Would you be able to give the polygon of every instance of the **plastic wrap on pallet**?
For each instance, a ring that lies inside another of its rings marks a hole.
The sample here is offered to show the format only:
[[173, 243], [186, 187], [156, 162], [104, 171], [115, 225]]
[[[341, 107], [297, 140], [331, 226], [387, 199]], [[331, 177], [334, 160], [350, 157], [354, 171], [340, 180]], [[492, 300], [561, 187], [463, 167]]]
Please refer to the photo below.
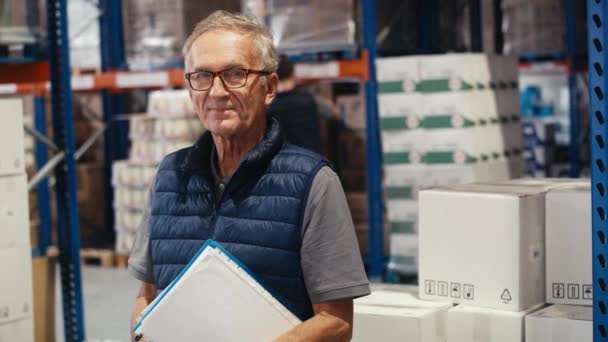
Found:
[[72, 68], [99, 70], [101, 65], [100, 38], [98, 14], [100, 10], [93, 1], [81, 0], [72, 0], [68, 2], [68, 24], [70, 28], [70, 33], [73, 39], [70, 39], [70, 63]]
[[[502, 2], [504, 46], [504, 52], [508, 54], [525, 54], [535, 55], [541, 53], [552, 53], [557, 54], [563, 52], [566, 46], [566, 20], [563, 1], [545, 0], [528, 1], [524, 0], [506, 0]], [[577, 41], [586, 41], [585, 1], [575, 1], [577, 13], [575, 17], [577, 30], [576, 31]], [[586, 44], [580, 44], [581, 54], [583, 54], [587, 48]]]
[[126, 52], [128, 65], [133, 70], [141, 70], [163, 68], [181, 65], [183, 60], [181, 50], [184, 43], [190, 33], [198, 22], [213, 12], [220, 9], [235, 12], [240, 11], [240, 0], [128, 0], [122, 2], [123, 8], [123, 21]]
[[356, 46], [355, 0], [336, 0], [332, 1], [314, 0], [272, 0], [268, 1], [258, 0], [243, 0], [243, 7], [246, 12], [257, 16], [269, 26], [278, 49], [285, 52], [314, 52], [344, 50], [353, 50]]
[[35, 1], [11, 0], [4, 0], [0, 2], [0, 15], [2, 19], [0, 22], [0, 44], [33, 44], [38, 42], [45, 33], [45, 6], [46, 1], [39, 0]]
[[135, 233], [122, 231], [116, 233], [115, 252], [118, 254], [125, 255], [129, 255], [133, 246], [135, 239]]
[[183, 89], [184, 90], [159, 90], [151, 92], [148, 99], [148, 106], [147, 111], [148, 115], [155, 117], [196, 117], [196, 114], [187, 90]]
[[115, 210], [115, 223], [117, 232], [129, 232], [133, 233], [137, 231], [138, 226], [142, 220], [143, 212], [138, 210], [120, 209], [120, 208]]

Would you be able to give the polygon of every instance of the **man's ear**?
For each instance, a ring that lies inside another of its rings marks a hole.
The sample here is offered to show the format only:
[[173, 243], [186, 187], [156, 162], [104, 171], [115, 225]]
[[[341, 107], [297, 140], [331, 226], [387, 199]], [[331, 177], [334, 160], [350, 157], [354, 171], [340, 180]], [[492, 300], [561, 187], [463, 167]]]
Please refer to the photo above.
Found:
[[279, 82], [277, 73], [273, 71], [273, 73], [267, 76], [266, 77], [266, 90], [265, 105], [268, 106], [271, 104], [276, 95], [278, 87], [278, 82]]

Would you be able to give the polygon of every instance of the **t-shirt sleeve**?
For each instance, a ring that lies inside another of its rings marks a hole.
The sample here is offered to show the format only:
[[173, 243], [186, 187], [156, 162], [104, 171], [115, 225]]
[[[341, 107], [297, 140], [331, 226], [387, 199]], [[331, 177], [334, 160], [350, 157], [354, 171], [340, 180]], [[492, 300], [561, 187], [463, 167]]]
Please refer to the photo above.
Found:
[[301, 261], [304, 279], [310, 297], [313, 304], [340, 299], [361, 297], [370, 294], [369, 283], [364, 268], [351, 216], [343, 189], [337, 175], [328, 167], [324, 167], [319, 170], [312, 183], [303, 221], [303, 238], [301, 254]]
[[[128, 261], [128, 265], [127, 269], [130, 274], [137, 279], [143, 282], [150, 283], [154, 283], [154, 278], [151, 253], [150, 249], [151, 219], [151, 206], [153, 195], [152, 185], [149, 191], [149, 195], [145, 204], [141, 220], [138, 226], [134, 242]], [[155, 178], [152, 184], [155, 184]]]

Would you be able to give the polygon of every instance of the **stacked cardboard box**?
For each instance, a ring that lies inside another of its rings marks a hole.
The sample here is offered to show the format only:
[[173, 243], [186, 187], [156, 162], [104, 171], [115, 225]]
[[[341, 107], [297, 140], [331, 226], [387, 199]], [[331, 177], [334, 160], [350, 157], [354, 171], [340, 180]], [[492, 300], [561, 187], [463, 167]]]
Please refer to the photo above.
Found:
[[18, 99], [3, 99], [0, 103], [0, 140], [0, 200], [0, 269], [4, 276], [0, 284], [0, 341], [33, 341], [32, 266], [29, 226], [29, 219], [27, 177], [25, 170], [24, 139], [23, 134], [23, 102]]
[[395, 285], [389, 286], [379, 285], [372, 285], [372, 293], [368, 296], [354, 300], [354, 320], [353, 341], [381, 341], [388, 342], [399, 341], [422, 342], [445, 342], [446, 336], [447, 311], [452, 307], [451, 303], [434, 302], [421, 300], [417, 295], [417, 286], [403, 286]]
[[[532, 334], [527, 340], [538, 341], [551, 341], [551, 327], [569, 320], [564, 326], [560, 341], [589, 341], [573, 330], [581, 327], [570, 320], [588, 321], [592, 308], [580, 306], [592, 304], [591, 274], [590, 221], [590, 197], [588, 181], [545, 179], [541, 180], [516, 180], [448, 186], [422, 191], [419, 196], [420, 204], [420, 256], [420, 298], [461, 304], [448, 312], [447, 342], [482, 341], [524, 341], [524, 336]], [[533, 312], [546, 304], [580, 304], [574, 308], [552, 307], [546, 311]], [[583, 329], [591, 329], [588, 323], [582, 322]], [[572, 316], [567, 313], [573, 310], [579, 314]]]
[[117, 254], [129, 254], [134, 240], [136, 231], [149, 197], [149, 189], [153, 182], [158, 165], [166, 155], [175, 151], [192, 145], [202, 132], [202, 128], [192, 106], [186, 90], [176, 90], [166, 91], [154, 91], [149, 95], [148, 113], [139, 115], [133, 115], [130, 120], [130, 132], [131, 148], [128, 160], [114, 162], [113, 168], [114, 204], [115, 213], [116, 249]]
[[481, 181], [507, 179], [521, 175], [521, 161], [520, 156], [521, 136], [517, 82], [517, 61], [508, 57], [480, 54], [448, 54], [448, 55], [403, 57], [379, 59], [376, 64], [379, 84], [379, 111], [384, 159], [384, 188], [387, 201], [387, 211], [391, 234], [391, 256], [388, 269], [406, 274], [417, 273], [417, 218], [418, 214], [417, 191], [432, 186]]

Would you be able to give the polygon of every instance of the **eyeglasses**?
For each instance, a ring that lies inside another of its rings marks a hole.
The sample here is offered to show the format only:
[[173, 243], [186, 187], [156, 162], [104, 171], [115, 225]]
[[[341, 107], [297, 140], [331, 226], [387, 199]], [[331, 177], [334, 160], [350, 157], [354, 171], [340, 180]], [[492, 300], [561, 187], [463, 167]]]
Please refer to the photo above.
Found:
[[224, 87], [231, 89], [240, 88], [246, 85], [248, 75], [253, 74], [268, 75], [272, 72], [262, 70], [240, 69], [227, 69], [218, 72], [214, 72], [205, 70], [188, 73], [185, 74], [185, 77], [188, 81], [191, 88], [197, 91], [204, 91], [210, 89], [213, 85], [214, 79], [218, 75]]

